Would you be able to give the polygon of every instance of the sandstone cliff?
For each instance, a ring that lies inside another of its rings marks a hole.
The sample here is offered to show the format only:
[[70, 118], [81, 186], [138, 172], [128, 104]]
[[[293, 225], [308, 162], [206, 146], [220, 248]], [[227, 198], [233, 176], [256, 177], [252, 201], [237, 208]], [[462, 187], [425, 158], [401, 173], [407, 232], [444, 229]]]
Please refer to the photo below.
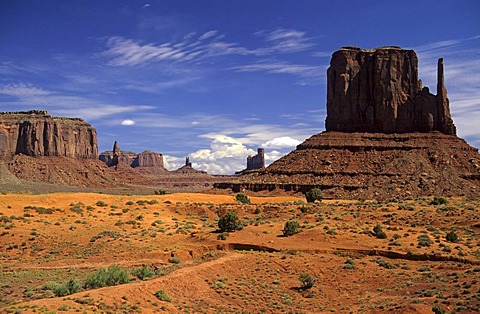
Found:
[[333, 54], [327, 74], [327, 110], [326, 131], [395, 133], [439, 131], [445, 134], [456, 134], [456, 129], [451, 118], [447, 93], [444, 82], [443, 69], [443, 59], [439, 59], [438, 66], [438, 74], [437, 95], [430, 94], [428, 87], [422, 87], [418, 77], [418, 61], [416, 53], [412, 50], [406, 50], [396, 47], [382, 47], [372, 50], [367, 50], [354, 47], [344, 47]]
[[109, 166], [115, 166], [119, 164], [125, 164], [133, 168], [138, 168], [136, 167], [144, 168], [144, 167], [164, 169], [163, 156], [162, 154], [147, 150], [137, 154], [133, 152], [127, 151], [121, 151], [118, 145], [117, 141], [115, 141], [113, 151], [105, 151], [100, 154], [99, 159], [104, 162]]
[[78, 118], [62, 118], [50, 116], [47, 111], [27, 111], [23, 112], [6, 112], [0, 113], [0, 159], [10, 159], [15, 155], [22, 154], [34, 157], [47, 156], [67, 157], [81, 159], [94, 159], [98, 158], [98, 150], [96, 130], [89, 124]]
[[235, 193], [243, 190], [264, 191], [284, 190], [295, 192], [305, 192], [315, 187], [320, 187], [327, 198], [355, 198], [382, 199], [412, 197], [431, 195], [456, 196], [462, 195], [476, 197], [480, 196], [480, 155], [477, 150], [455, 135], [456, 130], [451, 117], [445, 84], [442, 58], [438, 62], [438, 74], [437, 95], [433, 95], [418, 79], [417, 57], [414, 51], [401, 49], [397, 47], [383, 47], [371, 51], [348, 46], [334, 53], [327, 74], [328, 78], [326, 132], [314, 135], [298, 146], [296, 150], [273, 163], [265, 169], [249, 172], [239, 177], [237, 181], [215, 184], [219, 188], [231, 188]]

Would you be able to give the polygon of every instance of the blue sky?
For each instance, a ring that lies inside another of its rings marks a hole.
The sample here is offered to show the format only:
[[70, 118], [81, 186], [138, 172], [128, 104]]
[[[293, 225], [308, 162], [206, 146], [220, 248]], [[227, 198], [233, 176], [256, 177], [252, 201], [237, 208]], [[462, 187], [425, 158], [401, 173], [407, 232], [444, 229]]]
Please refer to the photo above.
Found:
[[0, 111], [46, 109], [53, 115], [83, 118], [97, 129], [100, 151], [111, 149], [114, 140], [118, 140], [121, 149], [138, 152], [148, 149], [163, 153], [168, 169], [180, 168], [188, 154], [196, 168], [219, 174], [230, 174], [246, 167], [246, 155], [254, 154], [258, 146], [266, 147], [267, 164], [291, 151], [303, 140], [324, 130], [326, 94], [326, 70], [333, 52], [343, 46], [355, 45], [364, 48], [393, 45], [416, 50], [419, 57], [420, 77], [425, 85], [436, 90], [436, 62], [439, 57], [445, 58], [445, 74], [452, 112], [459, 134], [473, 146], [480, 147], [480, 15], [480, 1], [281, 1], [232, 1], [228, 0], [156, 1], [48, 1], [0, 0]]

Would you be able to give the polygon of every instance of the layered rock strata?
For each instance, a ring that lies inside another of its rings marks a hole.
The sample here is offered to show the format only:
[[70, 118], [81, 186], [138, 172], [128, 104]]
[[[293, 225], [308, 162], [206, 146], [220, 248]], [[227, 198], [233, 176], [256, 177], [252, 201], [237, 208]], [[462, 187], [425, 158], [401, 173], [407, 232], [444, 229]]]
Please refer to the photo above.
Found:
[[264, 170], [242, 176], [239, 181], [216, 185], [221, 188], [231, 188], [238, 192], [244, 189], [256, 191], [281, 189], [294, 192], [298, 191], [305, 192], [314, 187], [321, 187], [326, 197], [385, 199], [391, 197], [399, 197], [431, 195], [477, 195], [480, 191], [480, 156], [477, 149], [470, 146], [462, 139], [436, 131], [428, 133], [412, 133], [396, 134], [327, 132], [313, 136], [298, 146], [296, 150], [272, 164]]
[[141, 167], [160, 168], [164, 169], [163, 156], [162, 154], [147, 150], [137, 154], [133, 152], [127, 151], [121, 151], [116, 140], [112, 151], [105, 151], [100, 154], [99, 159], [104, 162], [109, 166], [115, 166], [119, 164], [126, 164], [133, 168]]
[[438, 74], [437, 95], [432, 95], [427, 87], [423, 87], [418, 78], [418, 60], [416, 54], [413, 50], [406, 50], [396, 47], [383, 47], [372, 50], [367, 50], [354, 47], [345, 47], [334, 53], [327, 71], [327, 115], [325, 127], [327, 131], [396, 133], [440, 131], [445, 134], [456, 135], [456, 129], [451, 118], [448, 99], [444, 81], [443, 59], [438, 59]]
[[50, 116], [47, 111], [34, 111], [14, 112], [4, 112], [0, 113], [0, 159], [10, 159], [15, 155], [22, 154], [34, 157], [47, 156], [66, 157], [80, 159], [98, 159], [98, 148], [96, 131], [92, 126], [81, 119], [77, 118], [63, 118]]
[[230, 188], [237, 192], [244, 190], [263, 191], [285, 190], [295, 192], [305, 192], [315, 187], [321, 187], [326, 197], [355, 199], [362, 198], [384, 199], [409, 196], [414, 197], [429, 195], [457, 196], [462, 195], [478, 197], [480, 193], [480, 155], [477, 150], [456, 136], [456, 129], [451, 116], [444, 78], [443, 59], [438, 60], [438, 70], [437, 94], [433, 95], [418, 79], [418, 60], [414, 51], [393, 47], [383, 47], [373, 50], [366, 50], [354, 47], [345, 47], [334, 53], [327, 74], [327, 105], [326, 132], [315, 135], [298, 145], [296, 150], [262, 170], [247, 173], [234, 182], [218, 183], [217, 188]]

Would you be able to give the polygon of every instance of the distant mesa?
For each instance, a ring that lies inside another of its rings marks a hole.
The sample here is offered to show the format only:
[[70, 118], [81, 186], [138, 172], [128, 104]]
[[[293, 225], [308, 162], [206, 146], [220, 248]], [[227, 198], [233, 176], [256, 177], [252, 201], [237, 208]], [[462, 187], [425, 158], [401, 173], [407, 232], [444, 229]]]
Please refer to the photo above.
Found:
[[60, 157], [66, 157], [78, 159], [98, 159], [98, 148], [96, 131], [92, 126], [81, 119], [75, 118], [51, 117], [47, 111], [33, 110], [30, 111], [8, 112], [0, 112], [0, 159], [11, 159], [13, 156], [21, 154], [33, 157], [51, 156]]
[[207, 172], [205, 171], [198, 170], [194, 169], [191, 162], [189, 157], [187, 156], [185, 161], [185, 165], [174, 171], [173, 171], [174, 173], [183, 174], [207, 174]]
[[273, 191], [277, 189], [294, 192], [305, 192], [315, 187], [323, 189], [325, 197], [359, 199], [357, 198], [376, 199], [415, 197], [429, 195], [457, 196], [462, 195], [479, 197], [480, 187], [480, 157], [478, 150], [456, 136], [456, 128], [451, 117], [444, 77], [444, 59], [438, 59], [437, 72], [437, 90], [435, 96], [418, 78], [418, 60], [415, 51], [402, 49], [393, 45], [370, 50], [353, 47], [345, 47], [333, 53], [327, 73], [327, 104], [326, 131], [312, 136], [290, 153], [264, 169], [242, 175], [234, 182], [216, 183], [216, 188], [229, 188], [236, 192], [246, 189], [254, 191]]
[[127, 151], [121, 151], [117, 142], [115, 140], [112, 151], [105, 151], [100, 154], [99, 159], [105, 163], [110, 167], [117, 167], [122, 164], [129, 166], [133, 168], [154, 168], [164, 170], [165, 172], [167, 171], [164, 167], [163, 156], [162, 154], [147, 150], [137, 154], [133, 152]]

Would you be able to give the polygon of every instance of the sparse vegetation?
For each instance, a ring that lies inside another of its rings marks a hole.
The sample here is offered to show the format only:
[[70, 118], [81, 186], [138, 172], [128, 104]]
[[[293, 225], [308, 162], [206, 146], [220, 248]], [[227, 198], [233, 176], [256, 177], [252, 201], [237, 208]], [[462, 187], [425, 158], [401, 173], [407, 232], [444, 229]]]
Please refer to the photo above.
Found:
[[301, 289], [309, 289], [313, 287], [316, 281], [315, 277], [307, 273], [302, 273], [299, 278], [301, 285]]
[[173, 256], [169, 258], [169, 262], [173, 264], [179, 264], [181, 261], [179, 257]]
[[138, 278], [138, 279], [143, 280], [147, 278], [153, 277], [155, 274], [154, 270], [151, 267], [147, 266], [143, 266], [141, 267], [132, 269], [131, 273]]
[[240, 220], [236, 213], [233, 211], [228, 211], [226, 214], [221, 217], [220, 218], [218, 222], [218, 228], [219, 228], [221, 232], [233, 232], [237, 230], [241, 230], [243, 227], [243, 225]]
[[381, 226], [382, 225], [377, 224], [373, 229], [373, 234], [376, 238], [381, 239], [386, 239], [387, 237], [386, 233], [383, 230]]
[[245, 204], [250, 204], [250, 200], [247, 195], [243, 194], [244, 193], [239, 193], [238, 195], [237, 193], [235, 198], [238, 203]]
[[443, 197], [439, 196], [433, 196], [435, 197], [431, 200], [430, 205], [446, 205], [447, 203], [447, 199]]
[[290, 220], [286, 222], [282, 231], [284, 236], [291, 236], [300, 232], [300, 225], [298, 221], [294, 220]]
[[88, 275], [84, 283], [84, 287], [93, 289], [107, 286], [111, 286], [128, 283], [130, 280], [128, 272], [120, 267], [115, 265], [107, 268], [101, 268], [94, 273]]
[[459, 238], [455, 231], [453, 230], [451, 230], [451, 231], [447, 233], [445, 239], [446, 237], [446, 241], [455, 243], [458, 242]]
[[322, 201], [323, 197], [323, 194], [320, 188], [314, 188], [307, 192], [306, 192], [305, 196], [308, 203], [313, 203], [316, 201]]
[[160, 290], [156, 292], [155, 291], [155, 296], [160, 300], [162, 301], [171, 302], [171, 298], [168, 296], [164, 290]]

